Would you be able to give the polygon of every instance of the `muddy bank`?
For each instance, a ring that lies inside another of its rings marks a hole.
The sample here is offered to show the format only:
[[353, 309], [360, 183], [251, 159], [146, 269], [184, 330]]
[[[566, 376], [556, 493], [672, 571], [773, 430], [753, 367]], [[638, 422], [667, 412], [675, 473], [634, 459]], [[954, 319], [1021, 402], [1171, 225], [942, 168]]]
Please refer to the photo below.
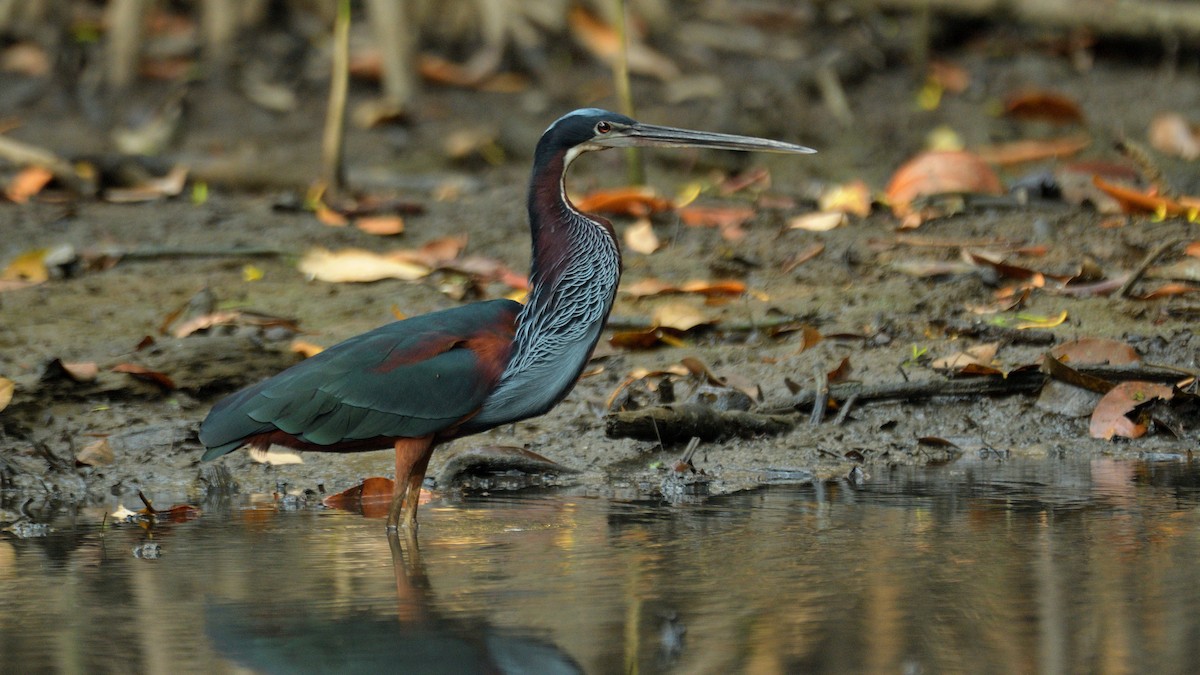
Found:
[[[856, 402], [841, 420], [836, 405], [815, 425], [807, 407], [788, 412], [789, 403], [848, 358], [845, 379], [871, 385], [946, 380], [933, 361], [983, 343], [999, 343], [995, 359], [1004, 370], [1034, 363], [1052, 346], [1085, 337], [1117, 339], [1134, 347], [1144, 363], [1178, 368], [1181, 382], [1197, 369], [1197, 295], [1181, 294], [1145, 299], [1032, 291], [1019, 310], [1025, 316], [1067, 318], [1035, 329], [1049, 338], [1029, 341], [1020, 330], [987, 331], [990, 319], [969, 309], [992, 304], [1009, 279], [987, 265], [957, 266], [965, 249], [998, 251], [1005, 262], [1068, 277], [1085, 267], [1104, 280], [1132, 271], [1160, 242], [1195, 239], [1195, 226], [1182, 219], [1129, 218], [1113, 225], [1112, 216], [1052, 198], [1036, 204], [980, 204], [922, 225], [918, 240], [897, 231], [898, 220], [884, 208], [827, 233], [788, 229], [790, 218], [810, 210], [821, 185], [862, 179], [875, 189], [940, 126], [952, 127], [969, 146], [1022, 136], [1028, 129], [986, 113], [988, 102], [1019, 86], [1053, 87], [1080, 102], [1094, 140], [1082, 157], [1123, 162], [1109, 142], [1122, 133], [1138, 136], [1157, 111], [1192, 109], [1200, 93], [1195, 63], [1134, 62], [1103, 52], [1085, 72], [1053, 53], [1021, 48], [999, 56], [963, 45], [944, 53], [973, 74], [974, 88], [928, 112], [911, 103], [921, 73], [893, 60], [845, 81], [853, 122], [839, 121], [810, 91], [789, 89], [787, 105], [769, 104], [779, 85], [758, 56], [706, 63], [723, 84], [719, 98], [665, 105], [659, 83], [637, 82], [642, 120], [779, 137], [819, 148], [814, 158], [730, 158], [710, 153], [656, 152], [649, 156], [650, 183], [669, 196], [693, 181], [713, 183], [752, 166], [770, 170], [769, 199], [705, 192], [703, 203], [753, 205], [743, 238], [732, 241], [715, 228], [686, 227], [673, 213], [657, 217], [653, 225], [664, 246], [651, 255], [626, 252], [624, 282], [737, 278], [750, 291], [715, 307], [696, 296], [619, 297], [612, 318], [621, 327], [644, 326], [665, 303], [685, 303], [715, 323], [684, 334], [680, 345], [644, 350], [605, 348], [572, 394], [549, 415], [453, 443], [438, 451], [429, 475], [436, 475], [459, 451], [491, 445], [526, 447], [574, 471], [551, 479], [605, 495], [659, 494], [686, 444], [607, 437], [605, 415], [609, 399], [635, 369], [666, 370], [693, 356], [721, 377], [762, 388], [751, 410], [791, 413], [797, 423], [787, 433], [702, 442], [691, 460], [705, 492], [724, 493], [767, 483], [838, 478], [892, 464], [944, 463], [966, 453], [990, 457], [1118, 454], [1187, 455], [1197, 447], [1198, 433], [1182, 407], [1148, 422], [1151, 433], [1132, 441], [1090, 438], [1088, 416], [1068, 416], [1036, 406], [1038, 390]], [[301, 358], [288, 349], [295, 332], [251, 325], [174, 339], [159, 332], [167, 317], [206, 288], [218, 306], [295, 319], [303, 338], [325, 346], [393, 319], [456, 305], [442, 290], [457, 285], [445, 272], [411, 283], [334, 284], [304, 279], [296, 262], [311, 247], [411, 248], [446, 235], [467, 234], [468, 250], [524, 271], [529, 255], [523, 204], [529, 154], [539, 132], [563, 111], [593, 101], [574, 88], [606, 78], [604, 68], [576, 63], [556, 90], [503, 94], [433, 88], [426, 92], [410, 126], [350, 132], [351, 177], [362, 188], [419, 202], [425, 212], [408, 217], [404, 235], [384, 239], [347, 227], [329, 227], [295, 205], [301, 184], [288, 189], [266, 179], [252, 189], [213, 185], [199, 204], [183, 196], [147, 205], [46, 199], [0, 206], [0, 262], [32, 249], [70, 245], [77, 253], [107, 247], [154, 254], [128, 256], [102, 272], [68, 267], [62, 278], [0, 295], [0, 375], [15, 382], [15, 397], [0, 415], [0, 474], [6, 499], [129, 502], [139, 488], [160, 500], [197, 499], [223, 477], [200, 465], [195, 429], [215, 399]], [[284, 184], [314, 174], [323, 103], [315, 96], [284, 118], [259, 110], [234, 91], [212, 88], [195, 97], [191, 123], [171, 159], [206, 166], [238, 156]], [[267, 466], [238, 453], [219, 460], [243, 492], [344, 488], [369, 475], [388, 475], [392, 459], [382, 452], [351, 455], [303, 454], [303, 465]], [[20, 110], [23, 126], [12, 134], [72, 156], [97, 150], [97, 135], [75, 114], [45, 99]], [[442, 140], [455, 131], [494, 128], [502, 160], [447, 160]], [[624, 182], [620, 154], [588, 155], [572, 173], [571, 188], [579, 193]], [[1176, 189], [1191, 194], [1200, 183], [1196, 164], [1156, 158]], [[108, 440], [112, 463], [78, 465], [77, 453], [97, 440]], [[126, 362], [169, 375], [170, 387], [111, 370]], [[52, 363], [97, 363], [96, 379], [77, 383]], [[703, 382], [678, 375], [671, 386], [682, 401]], [[473, 287], [467, 300], [509, 292], [501, 283]], [[1010, 168], [1006, 181], [1054, 165]], [[825, 337], [807, 349], [804, 325]], [[1166, 282], [1151, 275], [1140, 286], [1146, 292]], [[821, 252], [797, 265], [795, 256], [816, 246]], [[946, 264], [943, 274], [912, 272]], [[365, 85], [353, 93], [361, 101], [372, 95]], [[614, 217], [620, 233], [634, 221]], [[641, 405], [660, 402], [640, 391]], [[1184, 259], [1177, 249], [1162, 264]]]

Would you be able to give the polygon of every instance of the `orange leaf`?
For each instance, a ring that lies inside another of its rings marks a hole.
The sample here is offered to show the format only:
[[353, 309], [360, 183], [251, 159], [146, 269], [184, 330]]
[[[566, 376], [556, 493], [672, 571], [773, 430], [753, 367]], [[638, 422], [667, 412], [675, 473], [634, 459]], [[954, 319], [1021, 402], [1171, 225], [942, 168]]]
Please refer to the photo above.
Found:
[[319, 221], [328, 226], [340, 227], [348, 224], [348, 220], [346, 216], [330, 208], [323, 203], [318, 205], [315, 211], [315, 215]]
[[1103, 192], [1117, 200], [1125, 213], [1157, 213], [1161, 211], [1166, 216], [1186, 215], [1190, 210], [1188, 206], [1159, 195], [1153, 190], [1142, 192], [1135, 189], [1107, 182], [1098, 175], [1094, 175], [1092, 179], [1094, 185]]
[[1128, 417], [1129, 413], [1133, 412], [1139, 407], [1156, 399], [1168, 400], [1173, 397], [1173, 387], [1166, 385], [1144, 382], [1131, 381], [1120, 383], [1102, 397], [1094, 409], [1089, 426], [1089, 433], [1093, 438], [1110, 439], [1116, 436], [1131, 438], [1139, 438], [1147, 432], [1147, 426]]
[[912, 212], [911, 205], [916, 198], [944, 194], [1001, 194], [1003, 188], [998, 176], [978, 155], [965, 151], [929, 151], [918, 155], [900, 167], [893, 175], [886, 189], [886, 194], [895, 215], [902, 217]]
[[[300, 354], [307, 359], [318, 354], [325, 349], [324, 347], [304, 340], [297, 339], [292, 341], [289, 347], [290, 351]], [[404, 317], [397, 317], [401, 319]]]
[[41, 166], [29, 166], [22, 170], [11, 180], [6, 189], [6, 195], [9, 200], [15, 203], [25, 203], [32, 197], [38, 194], [53, 178], [53, 173]]
[[871, 209], [872, 201], [869, 187], [862, 180], [855, 180], [848, 183], [833, 186], [822, 191], [818, 199], [818, 207], [820, 211], [838, 211], [863, 217], [869, 216]]
[[1163, 285], [1143, 295], [1139, 295], [1137, 299], [1149, 300], [1197, 292], [1200, 291], [1200, 287], [1183, 283], [1173, 282]]
[[[366, 517], [382, 517], [388, 515], [394, 487], [394, 480], [384, 477], [367, 477], [362, 483], [341, 492], [324, 498], [321, 502], [327, 507], [358, 513]], [[422, 489], [423, 503], [428, 501], [428, 493]]]
[[0, 411], [4, 410], [11, 402], [13, 398], [15, 390], [15, 383], [7, 378], [0, 377]]
[[755, 215], [755, 211], [752, 207], [738, 206], [688, 206], [678, 210], [678, 214], [684, 224], [690, 226], [728, 228], [741, 226], [750, 220]]
[[651, 188], [640, 186], [629, 186], [618, 188], [597, 190], [573, 200], [576, 207], [582, 211], [596, 213], [611, 213], [636, 217], [641, 217], [670, 210], [673, 206], [671, 201], [660, 196]]
[[1005, 103], [1005, 114], [1018, 119], [1037, 119], [1062, 124], [1084, 122], [1084, 116], [1077, 103], [1064, 95], [1054, 92], [1039, 90], [1028, 90], [1010, 96]]
[[396, 215], [381, 215], [356, 218], [354, 222], [355, 227], [368, 234], [383, 236], [389, 236], [403, 233], [405, 228], [405, 223], [403, 217]]

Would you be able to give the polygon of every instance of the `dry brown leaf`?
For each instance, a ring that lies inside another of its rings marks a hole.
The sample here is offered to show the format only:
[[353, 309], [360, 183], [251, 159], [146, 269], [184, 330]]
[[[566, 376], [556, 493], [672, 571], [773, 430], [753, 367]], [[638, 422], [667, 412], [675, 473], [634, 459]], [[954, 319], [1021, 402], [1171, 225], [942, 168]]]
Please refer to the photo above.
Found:
[[1200, 292], [1200, 286], [1191, 285], [1183, 283], [1167, 283], [1144, 294], [1136, 296], [1140, 300], [1150, 300], [1193, 293]]
[[1146, 382], [1131, 381], [1119, 383], [1100, 399], [1092, 415], [1089, 426], [1090, 437], [1108, 440], [1116, 436], [1128, 438], [1139, 438], [1147, 432], [1146, 424], [1131, 419], [1127, 416], [1143, 405], [1156, 399], [1169, 400], [1173, 397], [1174, 390], [1171, 386]]
[[575, 4], [568, 14], [568, 23], [573, 37], [588, 51], [603, 62], [611, 64], [623, 49], [627, 65], [631, 73], [651, 76], [664, 81], [675, 79], [679, 76], [679, 69], [669, 58], [655, 51], [643, 43], [632, 24], [626, 25], [629, 30], [624, 46], [615, 30], [603, 22], [582, 5]]
[[793, 217], [789, 221], [788, 229], [799, 229], [814, 232], [826, 232], [849, 223], [847, 214], [841, 211], [819, 211]]
[[379, 215], [356, 218], [354, 224], [356, 228], [368, 234], [383, 236], [389, 236], [403, 233], [405, 229], [405, 222], [402, 216], [396, 215]]
[[1181, 115], [1177, 113], [1164, 113], [1157, 116], [1151, 121], [1148, 132], [1148, 140], [1153, 148], [1165, 154], [1182, 158], [1186, 160], [1194, 160], [1200, 157], [1200, 129], [1190, 123]]
[[684, 342], [680, 339], [681, 331], [654, 326], [641, 330], [615, 332], [608, 342], [612, 347], [620, 349], [641, 350], [650, 349], [663, 344], [676, 347], [684, 347]]
[[723, 229], [739, 227], [749, 221], [755, 215], [755, 211], [752, 207], [742, 206], [689, 206], [678, 209], [678, 214], [685, 225], [703, 227], [715, 227]]
[[931, 365], [934, 369], [966, 372], [968, 367], [972, 366], [995, 370], [994, 365], [995, 357], [999, 347], [999, 343], [986, 343], [972, 346], [960, 352], [934, 360]]
[[647, 218], [642, 218], [627, 228], [624, 233], [624, 244], [629, 250], [646, 255], [652, 254], [661, 247], [661, 242], [654, 230], [651, 221]]
[[15, 384], [13, 381], [3, 377], [0, 377], [0, 411], [3, 411], [11, 402], [14, 396], [15, 390]]
[[1091, 145], [1091, 137], [1085, 134], [1079, 134], [1053, 139], [1028, 139], [981, 147], [976, 152], [986, 162], [1002, 166], [1009, 166], [1017, 164], [1067, 157], [1077, 154]]
[[80, 465], [84, 465], [96, 467], [108, 465], [114, 462], [114, 454], [112, 449], [108, 442], [107, 437], [93, 442], [81, 448], [75, 457], [75, 462]]
[[127, 188], [111, 188], [105, 191], [104, 196], [105, 201], [112, 203], [136, 203], [160, 200], [165, 197], [172, 197], [182, 194], [190, 170], [184, 165], [176, 165], [164, 176], [151, 178]]
[[674, 285], [655, 278], [648, 278], [622, 287], [621, 292], [635, 298], [677, 293], [706, 295], [706, 297], [727, 296], [736, 296], [745, 293], [747, 289], [745, 283], [737, 280], [721, 280], [717, 281], [691, 280], [681, 285]]
[[978, 155], [965, 151], [932, 151], [922, 153], [902, 165], [893, 175], [886, 189], [886, 194], [895, 215], [902, 217], [912, 213], [912, 202], [918, 198], [946, 194], [1000, 194], [1004, 190], [997, 175]]
[[1100, 365], [1104, 364], [1115, 365], [1135, 364], [1141, 362], [1141, 357], [1133, 347], [1127, 344], [1116, 340], [1101, 338], [1088, 338], [1078, 339], [1057, 345], [1050, 349], [1050, 354], [1064, 363], [1072, 365]]
[[344, 249], [336, 252], [321, 248], [314, 248], [304, 255], [298, 266], [301, 272], [311, 279], [337, 283], [369, 282], [392, 278], [411, 281], [423, 278], [431, 273], [432, 269], [424, 264], [396, 259], [392, 256], [384, 255], [361, 249]]
[[1060, 93], [1042, 90], [1026, 90], [1009, 96], [1005, 102], [1005, 115], [1020, 119], [1036, 119], [1061, 124], [1084, 122], [1084, 116], [1078, 104], [1068, 97]]
[[1185, 248], [1185, 255], [1200, 258], [1200, 241], [1193, 241], [1188, 244]]
[[176, 386], [172, 379], [166, 374], [132, 363], [123, 363], [115, 366], [110, 369], [112, 372], [128, 374], [137, 379], [155, 384], [167, 390], [174, 390]]
[[8, 199], [15, 203], [25, 203], [32, 197], [38, 194], [53, 178], [53, 173], [47, 169], [39, 166], [30, 166], [23, 169], [11, 180], [6, 188], [5, 194]]

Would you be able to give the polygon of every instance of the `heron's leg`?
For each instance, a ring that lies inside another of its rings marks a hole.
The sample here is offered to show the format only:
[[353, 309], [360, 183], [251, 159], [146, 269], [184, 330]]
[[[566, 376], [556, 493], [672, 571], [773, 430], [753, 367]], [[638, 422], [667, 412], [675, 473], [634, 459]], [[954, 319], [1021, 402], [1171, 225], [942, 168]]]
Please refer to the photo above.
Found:
[[394, 530], [399, 526], [403, 513], [406, 526], [409, 526], [409, 521], [415, 522], [416, 496], [413, 500], [412, 514], [405, 513], [408, 509], [406, 495], [411, 484], [411, 476], [415, 471], [418, 475], [417, 484], [418, 497], [420, 484], [426, 469], [432, 444], [432, 435], [423, 437], [399, 439], [395, 441], [395, 476], [392, 500], [389, 512], [387, 528]]
[[402, 515], [402, 526], [411, 531], [416, 532], [416, 514], [418, 508], [421, 488], [428, 464], [433, 452], [433, 444], [430, 443], [423, 454], [414, 464], [409, 474], [404, 499]]

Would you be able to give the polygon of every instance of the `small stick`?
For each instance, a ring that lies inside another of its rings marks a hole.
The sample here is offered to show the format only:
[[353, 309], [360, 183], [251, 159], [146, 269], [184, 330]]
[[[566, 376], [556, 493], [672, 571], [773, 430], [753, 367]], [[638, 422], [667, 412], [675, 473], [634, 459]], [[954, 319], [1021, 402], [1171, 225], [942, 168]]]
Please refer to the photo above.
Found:
[[812, 408], [809, 419], [809, 424], [814, 426], [818, 425], [823, 421], [824, 413], [829, 401], [829, 385], [827, 376], [819, 367], [815, 369], [814, 379], [815, 385], [815, 394]]
[[844, 401], [838, 414], [833, 421], [833, 426], [839, 426], [843, 425], [855, 403], [858, 401], [859, 395], [858, 393], [853, 393]]
[[1131, 273], [1129, 277], [1117, 292], [1119, 298], [1127, 298], [1131, 295], [1133, 288], [1157, 260], [1175, 246], [1188, 240], [1183, 238], [1173, 238], [1152, 249]]

